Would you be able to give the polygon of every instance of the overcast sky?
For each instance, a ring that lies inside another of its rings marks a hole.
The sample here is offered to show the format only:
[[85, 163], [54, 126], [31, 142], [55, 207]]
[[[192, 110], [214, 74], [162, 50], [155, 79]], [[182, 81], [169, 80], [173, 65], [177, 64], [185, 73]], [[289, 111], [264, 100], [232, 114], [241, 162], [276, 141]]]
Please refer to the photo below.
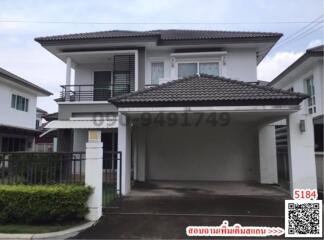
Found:
[[[0, 66], [54, 93], [54, 98], [39, 98], [38, 106], [50, 112], [57, 111], [57, 106], [53, 99], [58, 96], [60, 90], [59, 86], [65, 82], [65, 64], [49, 53], [34, 41], [34, 37], [59, 34], [119, 29], [136, 30], [167, 29], [173, 28], [223, 30], [240, 30], [282, 32], [284, 36], [278, 44], [258, 66], [258, 79], [270, 81], [304, 52], [306, 48], [323, 43], [323, 23], [316, 22], [309, 26], [309, 31], [304, 34], [296, 35], [296, 39], [292, 39], [284, 44], [285, 39], [299, 30], [304, 28], [307, 24], [323, 14], [323, 0], [201, 0], [120, 0], [116, 1], [102, 0], [53, 0], [49, 1], [41, 0], [0, 0]], [[50, 23], [48, 22], [74, 22], [72, 23]], [[323, 17], [317, 20], [323, 21]]]

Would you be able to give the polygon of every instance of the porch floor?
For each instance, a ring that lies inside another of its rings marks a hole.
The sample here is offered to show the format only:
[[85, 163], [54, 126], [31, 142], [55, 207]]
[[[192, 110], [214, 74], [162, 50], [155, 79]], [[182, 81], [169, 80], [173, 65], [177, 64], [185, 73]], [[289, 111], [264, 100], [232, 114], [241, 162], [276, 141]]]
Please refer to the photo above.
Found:
[[123, 199], [121, 208], [116, 208], [106, 209], [104, 215], [97, 225], [79, 234], [76, 239], [133, 239], [137, 238], [156, 239], [182, 239], [187, 238], [185, 231], [186, 227], [190, 225], [200, 226], [205, 225], [213, 226], [221, 224], [223, 220], [228, 220], [230, 225], [237, 223], [247, 226], [275, 226], [284, 227], [284, 200], [290, 198], [289, 193], [276, 186], [263, 185], [256, 183], [232, 182], [152, 182], [148, 183], [136, 183], [131, 192]]

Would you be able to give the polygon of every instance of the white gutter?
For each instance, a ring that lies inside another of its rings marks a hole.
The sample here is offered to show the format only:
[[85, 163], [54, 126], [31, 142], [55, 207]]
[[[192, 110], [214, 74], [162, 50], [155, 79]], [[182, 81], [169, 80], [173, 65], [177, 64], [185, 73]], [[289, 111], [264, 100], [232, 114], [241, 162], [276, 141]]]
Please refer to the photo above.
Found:
[[132, 107], [118, 108], [118, 111], [122, 113], [140, 113], [149, 112], [153, 113], [168, 112], [182, 113], [183, 112], [295, 112], [300, 109], [299, 105], [268, 105], [264, 106], [222, 106], [200, 107]]

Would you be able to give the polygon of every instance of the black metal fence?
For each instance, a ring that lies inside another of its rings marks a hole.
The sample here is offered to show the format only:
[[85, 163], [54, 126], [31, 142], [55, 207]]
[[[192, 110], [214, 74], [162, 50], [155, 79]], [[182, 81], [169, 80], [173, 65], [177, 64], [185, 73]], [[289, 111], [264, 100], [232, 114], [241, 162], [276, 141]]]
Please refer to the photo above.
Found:
[[103, 191], [102, 204], [104, 208], [110, 206], [116, 206], [115, 202], [120, 203], [121, 195], [121, 188], [120, 190], [121, 184], [121, 152], [113, 151], [104, 151], [103, 154]]
[[106, 101], [111, 98], [120, 95], [125, 94], [130, 92], [130, 84], [128, 83], [123, 83], [119, 84], [110, 84], [104, 87], [100, 86], [100, 87], [93, 85], [61, 85], [62, 89], [60, 97], [57, 101], [63, 101], [61, 102], [70, 101]]
[[84, 175], [85, 171], [85, 152], [59, 153], [35, 153], [23, 152], [19, 153], [15, 152], [16, 153], [0, 153], [0, 184], [57, 184], [61, 183], [68, 184], [83, 184], [85, 181]]

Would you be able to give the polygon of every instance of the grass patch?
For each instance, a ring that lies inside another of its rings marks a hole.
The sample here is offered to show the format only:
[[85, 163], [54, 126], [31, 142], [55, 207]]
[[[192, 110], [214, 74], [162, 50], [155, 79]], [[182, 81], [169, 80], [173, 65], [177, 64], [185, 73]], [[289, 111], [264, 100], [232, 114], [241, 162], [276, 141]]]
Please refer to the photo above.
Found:
[[55, 232], [65, 230], [82, 224], [86, 222], [84, 221], [81, 222], [61, 224], [41, 225], [37, 225], [17, 224], [10, 224], [0, 225], [0, 233], [30, 234], [43, 233]]

